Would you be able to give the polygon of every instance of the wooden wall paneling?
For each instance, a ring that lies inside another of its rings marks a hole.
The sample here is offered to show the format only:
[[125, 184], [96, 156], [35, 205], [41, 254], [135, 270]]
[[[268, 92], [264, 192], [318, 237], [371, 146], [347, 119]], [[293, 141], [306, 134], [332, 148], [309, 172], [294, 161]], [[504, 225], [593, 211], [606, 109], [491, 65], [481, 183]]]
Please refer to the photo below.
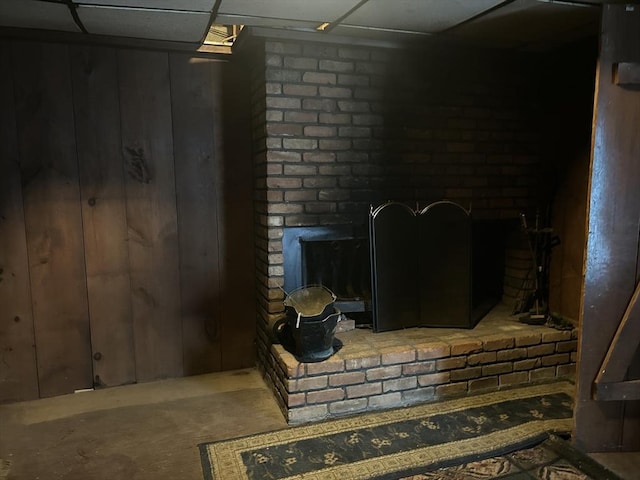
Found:
[[[589, 205], [589, 218], [579, 353], [577, 394], [575, 412], [575, 444], [584, 450], [592, 452], [637, 449], [640, 418], [629, 413], [638, 411], [637, 403], [614, 401], [595, 401], [592, 397], [593, 383], [635, 287], [639, 234], [640, 202], [640, 138], [637, 134], [640, 121], [640, 91], [615, 85], [612, 80], [612, 64], [617, 61], [640, 61], [640, 6], [606, 5], [603, 10], [601, 49], [596, 93]], [[630, 436], [623, 432], [636, 432]]]
[[32, 295], [40, 395], [44, 397], [71, 392], [92, 386], [92, 370], [80, 200], [68, 50], [66, 46], [53, 44], [15, 43], [12, 52], [19, 146]]
[[189, 375], [221, 370], [220, 345], [220, 323], [225, 320], [221, 316], [220, 305], [221, 299], [218, 234], [220, 226], [218, 220], [221, 146], [214, 134], [216, 124], [224, 120], [217, 106], [217, 98], [222, 92], [218, 73], [219, 65], [213, 60], [181, 54], [170, 54], [171, 87], [178, 221], [180, 252], [180, 275], [184, 360], [184, 374]]
[[183, 375], [182, 342], [182, 327], [181, 323], [176, 201], [168, 57], [167, 53], [127, 50], [119, 50], [118, 63], [123, 154], [125, 161], [125, 183], [135, 351], [136, 365], [136, 378], [140, 381]]
[[9, 42], [0, 42], [0, 70], [7, 73], [0, 75], [0, 402], [17, 401], [38, 398], [38, 384], [28, 262], [20, 172], [18, 153], [12, 78], [8, 72], [12, 72]]
[[102, 386], [110, 386], [136, 382], [130, 288], [129, 261], [123, 169], [123, 158], [121, 144], [116, 50], [112, 48], [72, 46], [71, 51], [75, 120], [81, 184], [81, 201], [84, 230], [84, 239], [93, 359], [94, 384]]
[[582, 268], [584, 264], [585, 246], [585, 236], [587, 193], [587, 187], [589, 171], [589, 157], [588, 152], [580, 155], [573, 161], [570, 169], [567, 196], [567, 212], [564, 225], [564, 233], [559, 235], [564, 247], [557, 247], [564, 250], [563, 261], [562, 305], [561, 310], [562, 314], [567, 316], [574, 320], [578, 321], [581, 301]]
[[222, 346], [222, 370], [228, 370], [255, 366], [256, 350], [256, 283], [253, 205], [253, 175], [249, 75], [243, 64], [231, 62], [217, 67], [219, 73], [221, 69], [225, 95], [216, 97], [221, 103], [216, 107], [216, 111], [221, 110], [225, 121], [216, 123], [214, 133], [219, 145], [223, 138], [222, 184], [220, 191], [222, 198], [222, 207], [220, 211], [221, 237], [220, 243], [222, 263], [222, 312], [223, 322], [221, 326]]
[[554, 199], [554, 209], [552, 227], [561, 240], [561, 246], [553, 249], [551, 255], [550, 288], [550, 309], [576, 321], [578, 320], [581, 302], [582, 269], [584, 265], [585, 233], [586, 218], [586, 196], [589, 168], [589, 160], [587, 152], [578, 154], [574, 152], [573, 156], [568, 159], [567, 169]]

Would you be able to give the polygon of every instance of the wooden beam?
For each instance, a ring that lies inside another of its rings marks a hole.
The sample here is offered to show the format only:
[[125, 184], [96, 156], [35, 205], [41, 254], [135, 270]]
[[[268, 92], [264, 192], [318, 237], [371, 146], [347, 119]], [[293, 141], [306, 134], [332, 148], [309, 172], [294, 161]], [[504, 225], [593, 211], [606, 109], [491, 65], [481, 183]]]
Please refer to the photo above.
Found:
[[620, 88], [611, 81], [612, 64], [622, 61], [640, 62], [640, 7], [633, 5], [616, 5], [603, 6], [601, 47], [596, 87], [591, 168], [590, 172], [588, 224], [577, 370], [577, 386], [575, 406], [573, 438], [576, 446], [584, 451], [632, 451], [640, 449], [640, 416], [633, 413], [638, 403], [615, 401], [602, 402], [594, 399], [594, 384], [637, 285], [640, 206], [640, 164], [637, 160], [640, 149], [640, 138], [637, 134], [637, 126], [640, 121], [640, 92], [631, 88]]
[[608, 383], [597, 383], [594, 393], [595, 400], [608, 401], [623, 401], [640, 400], [640, 380], [630, 380], [632, 381], [627, 381]]
[[606, 384], [625, 381], [625, 376], [640, 342], [640, 302], [638, 301], [640, 297], [640, 282], [636, 288], [629, 304], [619, 325], [615, 335], [610, 345], [595, 382], [597, 384]]
[[615, 84], [623, 86], [630, 85], [640, 85], [640, 63], [624, 62], [614, 64], [614, 72], [613, 76]]

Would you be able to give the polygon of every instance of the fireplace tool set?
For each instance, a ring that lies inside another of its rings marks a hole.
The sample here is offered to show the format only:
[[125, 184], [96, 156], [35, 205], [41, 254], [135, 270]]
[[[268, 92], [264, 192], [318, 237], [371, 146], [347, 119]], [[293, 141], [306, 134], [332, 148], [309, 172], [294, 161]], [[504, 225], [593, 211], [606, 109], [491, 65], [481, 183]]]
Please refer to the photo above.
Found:
[[[549, 304], [548, 306], [550, 256], [552, 248], [560, 244], [560, 237], [553, 235], [552, 227], [540, 227], [539, 212], [536, 212], [534, 227], [529, 227], [525, 213], [520, 214], [522, 230], [526, 233], [532, 259], [533, 281], [533, 290], [519, 302], [521, 306], [516, 306], [517, 313], [528, 312], [519, 318], [522, 323], [541, 325], [548, 321], [549, 313]], [[530, 270], [525, 281], [529, 280]]]

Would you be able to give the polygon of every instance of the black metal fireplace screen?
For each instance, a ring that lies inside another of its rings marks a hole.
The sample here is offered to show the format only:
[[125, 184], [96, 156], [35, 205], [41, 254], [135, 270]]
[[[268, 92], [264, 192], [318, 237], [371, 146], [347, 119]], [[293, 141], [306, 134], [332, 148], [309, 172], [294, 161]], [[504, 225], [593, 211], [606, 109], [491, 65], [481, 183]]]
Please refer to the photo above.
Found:
[[283, 239], [284, 263], [284, 288], [288, 293], [302, 286], [315, 284], [324, 285], [337, 295], [335, 307], [343, 313], [352, 314], [357, 324], [370, 325], [378, 332], [419, 326], [471, 328], [500, 300], [503, 289], [505, 241], [510, 225], [502, 221], [472, 221], [471, 214], [458, 204], [440, 200], [420, 210], [414, 210], [403, 204], [391, 202], [371, 210], [369, 226], [340, 225], [285, 227]]
[[419, 211], [412, 210], [404, 204], [391, 202], [371, 210], [370, 223], [374, 330], [381, 331], [418, 326], [472, 328], [474, 324], [472, 317], [472, 242], [472, 227], [470, 214], [462, 207], [448, 200], [434, 203]]

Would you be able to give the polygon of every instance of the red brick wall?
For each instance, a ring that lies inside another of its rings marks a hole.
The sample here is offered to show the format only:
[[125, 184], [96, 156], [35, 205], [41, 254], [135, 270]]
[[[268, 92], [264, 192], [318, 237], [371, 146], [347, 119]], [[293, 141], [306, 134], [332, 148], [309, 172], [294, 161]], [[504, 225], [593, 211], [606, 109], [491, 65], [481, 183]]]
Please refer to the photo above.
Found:
[[264, 46], [265, 53], [264, 118], [259, 121], [260, 133], [265, 135], [266, 151], [260, 158], [266, 179], [259, 183], [273, 193], [268, 199], [268, 214], [281, 218], [281, 225], [290, 226], [338, 223], [366, 222], [369, 205], [392, 199], [423, 204], [444, 198], [472, 206], [476, 216], [495, 218], [516, 217], [519, 211], [536, 205], [536, 168], [541, 150], [535, 86], [525, 62], [489, 57], [480, 58], [469, 54], [411, 54], [395, 50], [267, 41]]
[[[417, 52], [403, 50], [292, 41], [253, 42], [251, 60], [254, 150], [257, 268], [259, 300], [259, 322], [264, 328], [282, 312], [282, 236], [284, 227], [326, 224], [366, 224], [369, 207], [391, 199], [424, 206], [433, 200], [450, 199], [472, 209], [475, 218], [516, 218], [521, 211], [532, 211], [546, 192], [538, 173], [545, 146], [540, 130], [540, 70], [527, 58], [456, 50]], [[264, 359], [269, 347], [269, 329], [259, 329], [259, 354]]]

